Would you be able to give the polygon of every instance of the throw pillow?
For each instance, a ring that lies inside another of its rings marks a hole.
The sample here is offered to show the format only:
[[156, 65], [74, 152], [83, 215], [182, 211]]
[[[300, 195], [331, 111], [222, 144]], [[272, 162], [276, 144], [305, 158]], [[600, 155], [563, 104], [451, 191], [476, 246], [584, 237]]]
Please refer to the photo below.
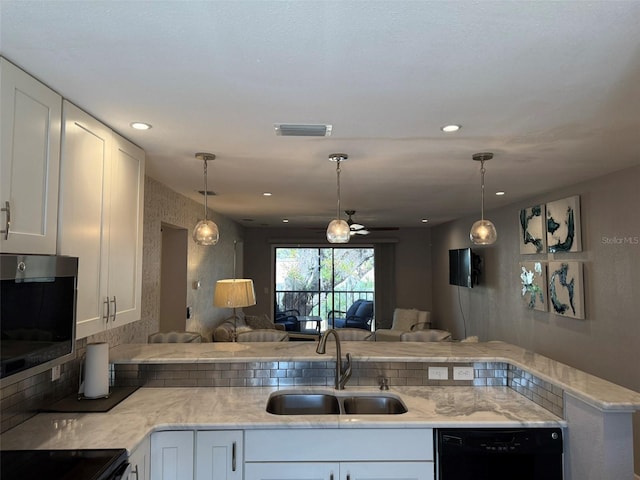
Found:
[[397, 330], [406, 331], [410, 330], [412, 326], [418, 323], [418, 309], [408, 309], [396, 308], [394, 311], [393, 324], [392, 329]]

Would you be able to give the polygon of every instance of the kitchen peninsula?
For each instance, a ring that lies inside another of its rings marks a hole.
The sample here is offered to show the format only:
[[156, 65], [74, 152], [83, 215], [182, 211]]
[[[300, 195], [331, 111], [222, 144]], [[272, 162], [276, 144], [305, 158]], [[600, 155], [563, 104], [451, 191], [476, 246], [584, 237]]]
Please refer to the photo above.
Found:
[[[408, 429], [504, 427], [565, 427], [565, 479], [633, 479], [631, 414], [640, 408], [640, 394], [587, 374], [542, 356], [502, 342], [474, 343], [398, 343], [393, 345], [373, 342], [343, 342], [343, 351], [353, 354], [354, 373], [345, 390], [376, 392], [379, 377], [389, 378], [390, 394], [400, 396], [409, 411], [401, 415], [340, 415], [280, 416], [267, 413], [265, 407], [269, 394], [276, 390], [289, 389], [332, 391], [334, 350], [330, 345], [326, 355], [318, 355], [312, 342], [236, 344], [231, 343], [120, 345], [109, 352], [116, 384], [138, 383], [144, 386], [107, 413], [81, 414], [40, 414], [1, 436], [2, 449], [45, 448], [105, 448], [124, 447], [132, 451], [155, 431], [200, 430], [339, 429], [370, 429], [372, 433], [381, 429]], [[474, 367], [474, 380], [453, 380], [453, 367]], [[449, 380], [430, 380], [427, 373], [430, 366], [447, 367]]]

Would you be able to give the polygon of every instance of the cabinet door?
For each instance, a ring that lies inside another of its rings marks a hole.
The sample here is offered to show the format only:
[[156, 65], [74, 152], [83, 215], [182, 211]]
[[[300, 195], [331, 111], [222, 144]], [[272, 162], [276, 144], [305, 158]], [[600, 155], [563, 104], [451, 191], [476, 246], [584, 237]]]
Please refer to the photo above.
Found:
[[196, 480], [242, 480], [243, 476], [243, 442], [242, 431], [199, 431], [196, 435], [196, 456], [195, 458]]
[[109, 214], [108, 287], [107, 294], [111, 303], [110, 308], [112, 322], [110, 327], [126, 324], [141, 319], [143, 213], [145, 152], [118, 135], [112, 134], [113, 144], [111, 159], [110, 199]]
[[434, 480], [434, 462], [345, 462], [340, 464], [340, 480]]
[[[336, 462], [271, 462], [267, 463], [257, 462], [257, 463], [245, 463], [245, 480], [339, 480], [340, 465]], [[289, 445], [282, 448], [295, 448], [295, 445]]]
[[23, 253], [56, 254], [61, 124], [61, 97], [50, 89], [4, 59], [0, 58], [1, 93], [0, 98], [0, 112], [2, 120], [0, 124], [0, 205], [3, 210], [0, 215], [0, 251], [4, 253]]
[[129, 455], [129, 463], [131, 466], [131, 471], [127, 480], [150, 480], [150, 442], [147, 436], [144, 441]]
[[67, 101], [63, 105], [64, 125], [61, 166], [61, 190], [59, 212], [58, 253], [79, 257], [77, 308], [77, 338], [83, 338], [106, 329], [108, 320], [106, 300], [107, 296], [108, 274], [106, 261], [108, 252], [108, 222], [103, 221], [108, 214], [111, 147], [111, 131], [105, 126]]
[[193, 479], [194, 441], [194, 431], [165, 431], [163, 432], [156, 432], [151, 435], [151, 461], [150, 476], [151, 480], [188, 480]]

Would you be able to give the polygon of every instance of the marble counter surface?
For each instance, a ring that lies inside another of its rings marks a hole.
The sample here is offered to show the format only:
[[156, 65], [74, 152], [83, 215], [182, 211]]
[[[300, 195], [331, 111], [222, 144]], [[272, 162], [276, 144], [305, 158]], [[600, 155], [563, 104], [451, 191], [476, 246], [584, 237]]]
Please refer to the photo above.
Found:
[[[590, 405], [604, 411], [632, 412], [640, 409], [640, 393], [628, 389], [517, 346], [501, 342], [473, 343], [443, 342], [416, 343], [412, 342], [342, 342], [342, 351], [351, 353], [355, 361], [446, 362], [505, 362], [522, 369], [559, 387]], [[190, 344], [124, 344], [110, 350], [110, 361], [117, 364], [170, 363], [197, 363], [253, 361], [324, 361], [329, 358], [315, 353], [315, 342], [282, 342], [278, 343], [212, 343]]]
[[[276, 388], [226, 387], [210, 388], [141, 388], [107, 413], [41, 413], [0, 436], [1, 449], [127, 448], [130, 452], [153, 430], [196, 429], [331, 428], [395, 428], [470, 427], [565, 426], [562, 420], [507, 387], [405, 387], [391, 388], [389, 393], [401, 396], [409, 411], [400, 415], [337, 415], [285, 416], [269, 414], [265, 409], [268, 397]], [[298, 387], [295, 391], [333, 391], [325, 387]], [[372, 391], [372, 388], [348, 387], [344, 392]]]

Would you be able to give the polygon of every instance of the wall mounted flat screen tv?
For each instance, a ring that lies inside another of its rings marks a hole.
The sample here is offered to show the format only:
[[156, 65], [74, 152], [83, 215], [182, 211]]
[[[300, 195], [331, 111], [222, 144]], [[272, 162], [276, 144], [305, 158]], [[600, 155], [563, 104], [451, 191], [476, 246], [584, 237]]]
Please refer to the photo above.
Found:
[[479, 283], [480, 269], [480, 257], [473, 252], [470, 248], [449, 250], [449, 284], [471, 288]]

